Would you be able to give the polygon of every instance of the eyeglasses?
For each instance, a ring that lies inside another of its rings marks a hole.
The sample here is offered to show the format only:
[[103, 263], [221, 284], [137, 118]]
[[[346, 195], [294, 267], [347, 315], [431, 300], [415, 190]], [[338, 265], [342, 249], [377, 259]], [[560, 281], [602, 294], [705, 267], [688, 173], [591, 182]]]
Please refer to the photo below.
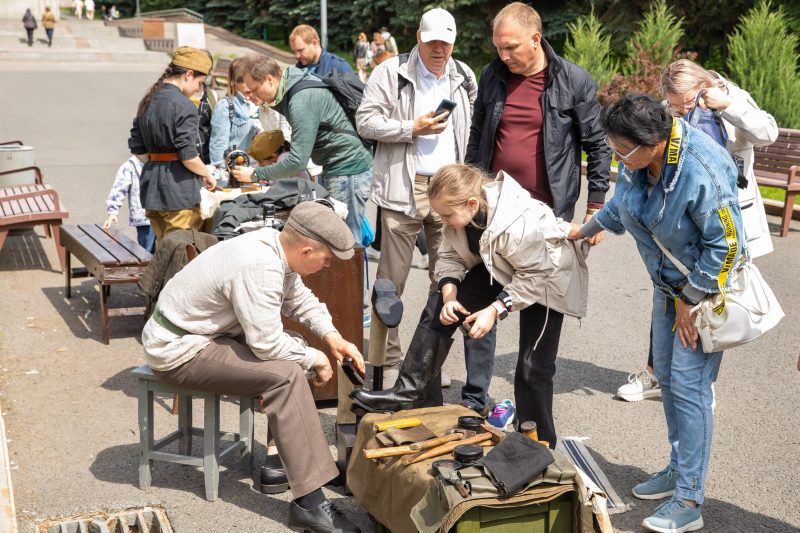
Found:
[[635, 152], [641, 148], [641, 144], [632, 149], [629, 153], [625, 154], [622, 153], [613, 147], [610, 143], [608, 137], [606, 137], [605, 142], [612, 151], [619, 159], [627, 161], [632, 157]]

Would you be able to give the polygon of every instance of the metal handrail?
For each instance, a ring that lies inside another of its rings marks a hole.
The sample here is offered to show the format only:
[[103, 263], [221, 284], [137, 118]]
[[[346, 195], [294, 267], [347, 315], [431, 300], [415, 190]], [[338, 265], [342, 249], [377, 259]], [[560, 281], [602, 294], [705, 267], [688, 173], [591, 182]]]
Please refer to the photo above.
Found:
[[186, 16], [197, 19], [197, 20], [202, 22], [205, 16], [200, 13], [187, 8], [174, 8], [176, 9], [171, 9], [152, 11], [144, 12], [139, 15], [142, 17], [162, 17], [164, 18], [174, 16]]

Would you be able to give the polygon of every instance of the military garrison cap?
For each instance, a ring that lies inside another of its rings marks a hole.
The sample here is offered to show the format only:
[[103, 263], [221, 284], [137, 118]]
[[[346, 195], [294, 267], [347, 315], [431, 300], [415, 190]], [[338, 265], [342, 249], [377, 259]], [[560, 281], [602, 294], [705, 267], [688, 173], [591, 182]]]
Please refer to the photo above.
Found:
[[173, 51], [171, 63], [176, 66], [192, 70], [204, 75], [208, 75], [212, 67], [212, 60], [207, 51], [201, 49], [187, 46], [182, 46]]

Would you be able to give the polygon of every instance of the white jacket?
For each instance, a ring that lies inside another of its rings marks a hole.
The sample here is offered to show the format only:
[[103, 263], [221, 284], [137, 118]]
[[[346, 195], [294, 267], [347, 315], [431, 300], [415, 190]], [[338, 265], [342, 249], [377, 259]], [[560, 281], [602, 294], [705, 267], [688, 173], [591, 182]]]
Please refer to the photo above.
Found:
[[[416, 172], [416, 140], [412, 136], [414, 117], [414, 102], [419, 54], [416, 46], [409, 54], [408, 61], [401, 65], [397, 56], [389, 59], [379, 65], [371, 74], [366, 85], [364, 96], [355, 117], [358, 132], [362, 137], [377, 141], [373, 170], [374, 180], [369, 197], [376, 205], [411, 216], [416, 216], [414, 196], [414, 179]], [[472, 107], [477, 95], [477, 83], [473, 72], [465, 63], [459, 62], [463, 70], [469, 78], [469, 92], [462, 85], [464, 79], [456, 66], [456, 61], [451, 57], [446, 68], [450, 80], [451, 100], [457, 104], [452, 116], [456, 139], [457, 161], [463, 163], [468, 143], [472, 112]], [[398, 78], [403, 78], [405, 82], [398, 99]]]
[[480, 240], [480, 256], [470, 252], [465, 230], [445, 226], [436, 267], [436, 280], [451, 277], [462, 281], [467, 271], [482, 261], [492, 277], [500, 283], [512, 299], [512, 310], [517, 311], [538, 303], [570, 316], [581, 317], [586, 315], [588, 295], [588, 269], [579, 242], [566, 240], [571, 224], [555, 216], [551, 208], [540, 201], [534, 199], [511, 177], [501, 170], [493, 182], [483, 187], [488, 205], [487, 226]]
[[737, 155], [744, 160], [744, 171], [749, 183], [746, 189], [739, 189], [739, 203], [742, 210], [743, 225], [746, 233], [750, 255], [754, 258], [768, 254], [773, 250], [773, 246], [762, 200], [753, 171], [754, 146], [765, 146], [774, 143], [778, 135], [778, 127], [775, 120], [769, 113], [760, 109], [748, 93], [731, 82], [726, 82], [729, 96], [734, 100], [721, 114], [729, 138], [726, 147], [730, 153]]

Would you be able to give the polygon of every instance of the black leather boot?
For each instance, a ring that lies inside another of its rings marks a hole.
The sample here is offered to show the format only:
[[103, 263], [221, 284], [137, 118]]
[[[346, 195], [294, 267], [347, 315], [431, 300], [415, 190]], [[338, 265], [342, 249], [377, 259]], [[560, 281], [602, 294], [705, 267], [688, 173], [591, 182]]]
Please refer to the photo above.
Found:
[[286, 472], [278, 455], [268, 455], [264, 465], [262, 465], [259, 471], [259, 482], [258, 487], [260, 491], [265, 494], [279, 494], [285, 492], [289, 489], [289, 484]]
[[363, 410], [368, 412], [389, 413], [417, 407], [424, 402], [429, 384], [435, 379], [439, 379], [441, 368], [449, 352], [453, 339], [419, 324], [410, 344], [400, 370], [400, 374], [394, 387], [383, 391], [367, 391], [363, 389], [354, 389], [350, 395], [353, 400], [353, 411]]

